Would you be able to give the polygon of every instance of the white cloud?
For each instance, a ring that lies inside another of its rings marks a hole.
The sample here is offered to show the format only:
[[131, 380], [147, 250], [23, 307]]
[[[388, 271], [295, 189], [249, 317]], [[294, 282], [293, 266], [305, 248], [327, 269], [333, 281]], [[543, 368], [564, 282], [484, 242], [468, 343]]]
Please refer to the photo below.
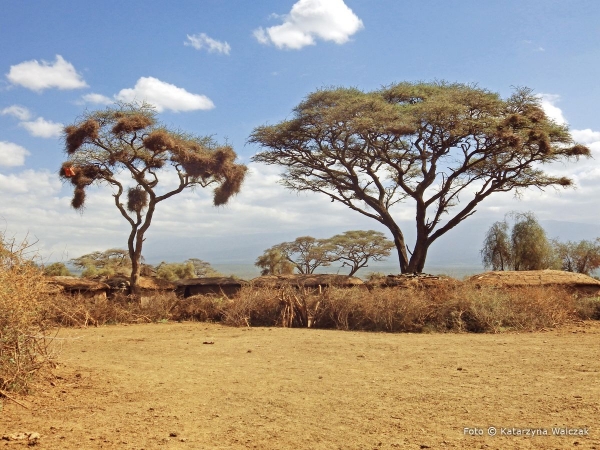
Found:
[[25, 157], [30, 154], [25, 148], [14, 143], [9, 142], [5, 141], [0, 141], [0, 166], [12, 167], [24, 165], [25, 161]]
[[206, 96], [191, 93], [172, 84], [167, 83], [152, 77], [141, 77], [137, 82], [133, 89], [122, 89], [115, 97], [117, 100], [126, 102], [141, 101], [145, 101], [155, 106], [158, 112], [169, 110], [176, 112], [198, 110], [206, 110], [214, 108], [213, 102]]
[[575, 141], [585, 144], [592, 144], [600, 141], [600, 132], [592, 130], [588, 128], [589, 129], [577, 130], [572, 130], [571, 133]]
[[560, 100], [560, 96], [553, 94], [544, 94], [542, 93], [537, 95], [541, 100], [541, 105], [547, 116], [552, 119], [557, 123], [562, 125], [567, 123], [561, 109], [554, 104]]
[[188, 41], [184, 42], [184, 45], [193, 47], [198, 50], [205, 48], [210, 53], [221, 53], [227, 55], [229, 55], [231, 49], [230, 45], [226, 42], [222, 42], [209, 37], [209, 36], [204, 33], [193, 35], [187, 35]]
[[338, 44], [345, 44], [353, 34], [363, 28], [363, 23], [342, 0], [299, 0], [293, 6], [289, 14], [285, 16], [282, 24], [266, 28], [259, 28], [253, 32], [255, 37], [261, 44], [273, 44], [279, 48], [300, 49], [308, 45], [314, 45], [317, 38], [327, 41], [332, 41]]
[[86, 94], [81, 97], [84, 103], [89, 103], [107, 105], [112, 104], [116, 101], [115, 100], [101, 94], [93, 93], [89, 93], [91, 94]]
[[60, 136], [62, 132], [64, 125], [60, 123], [53, 122], [40, 117], [33, 121], [29, 121], [21, 122], [19, 125], [26, 129], [32, 136], [46, 138], [56, 138]]
[[20, 120], [29, 120], [32, 116], [30, 111], [25, 107], [18, 105], [12, 105], [7, 107], [0, 111], [0, 115], [10, 115]]
[[583, 144], [589, 147], [596, 159], [600, 157], [600, 131], [594, 131], [588, 128], [589, 129], [577, 130], [571, 130], [571, 133], [575, 141], [575, 142]]
[[65, 60], [61, 55], [56, 55], [56, 60], [52, 63], [42, 60], [41, 63], [36, 60], [26, 61], [10, 67], [10, 70], [6, 77], [12, 84], [19, 85], [38, 92], [51, 88], [57, 88], [62, 90], [83, 88], [88, 86], [81, 75], [77, 73], [73, 65]]
[[[600, 132], [588, 128], [580, 130], [576, 129], [569, 130], [575, 142], [588, 146], [592, 151], [596, 157], [600, 156]], [[559, 101], [560, 97], [554, 94], [539, 94], [543, 108], [547, 115], [558, 123], [561, 124], [568, 124], [568, 123], [564, 116], [562, 110], [554, 104]]]

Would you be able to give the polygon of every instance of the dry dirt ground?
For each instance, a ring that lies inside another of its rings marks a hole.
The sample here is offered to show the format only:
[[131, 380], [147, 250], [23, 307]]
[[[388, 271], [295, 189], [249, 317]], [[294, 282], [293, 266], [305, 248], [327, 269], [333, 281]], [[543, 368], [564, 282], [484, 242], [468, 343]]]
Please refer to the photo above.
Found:
[[[61, 330], [57, 344], [60, 354], [56, 377], [41, 384], [33, 395], [17, 398], [30, 406], [29, 410], [3, 398], [0, 416], [0, 435], [22, 432], [39, 432], [38, 448], [53, 449], [379, 449], [474, 448], [497, 449], [600, 449], [600, 323], [588, 322], [562, 329], [535, 333], [488, 335], [460, 334], [393, 334], [271, 328], [231, 328], [205, 323], [172, 323]], [[552, 428], [581, 429], [582, 436], [510, 436], [507, 432], [553, 433]], [[0, 448], [21, 448], [27, 441], [0, 440]], [[488, 436], [490, 426], [496, 427], [497, 436]]]

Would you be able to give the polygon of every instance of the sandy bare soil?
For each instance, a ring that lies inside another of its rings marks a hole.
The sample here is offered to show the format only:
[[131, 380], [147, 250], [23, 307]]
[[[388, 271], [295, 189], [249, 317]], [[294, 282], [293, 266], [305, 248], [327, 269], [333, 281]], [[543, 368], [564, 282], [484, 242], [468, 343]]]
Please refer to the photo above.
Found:
[[[272, 328], [239, 329], [199, 323], [136, 325], [64, 330], [59, 334], [60, 362], [55, 378], [40, 385], [34, 395], [18, 398], [32, 409], [28, 410], [3, 398], [0, 416], [0, 435], [22, 432], [39, 432], [38, 448], [54, 449], [161, 449], [424, 449], [428, 448], [541, 449], [583, 448], [600, 450], [600, 324], [588, 322], [566, 329], [535, 333], [490, 335], [458, 334], [389, 334]], [[505, 433], [553, 433], [553, 428], [581, 429], [582, 436], [512, 436]], [[0, 447], [20, 448], [26, 441], [0, 440]], [[494, 426], [498, 435], [489, 437], [488, 428]]]

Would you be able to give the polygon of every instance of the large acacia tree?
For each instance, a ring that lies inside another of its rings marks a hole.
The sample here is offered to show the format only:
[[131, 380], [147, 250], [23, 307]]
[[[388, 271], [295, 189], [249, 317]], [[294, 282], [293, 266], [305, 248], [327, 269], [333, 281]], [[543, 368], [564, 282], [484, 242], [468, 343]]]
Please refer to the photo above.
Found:
[[[493, 193], [512, 191], [518, 194], [525, 188], [567, 187], [573, 183], [569, 178], [552, 176], [542, 169], [544, 164], [590, 154], [589, 149], [574, 143], [567, 127], [556, 123], [546, 116], [537, 97], [529, 89], [519, 88], [506, 100], [497, 94], [471, 85], [444, 83], [413, 83], [403, 82], [370, 93], [348, 88], [325, 89], [314, 92], [295, 108], [291, 118], [278, 124], [257, 127], [248, 140], [263, 146], [264, 150], [255, 155], [253, 161], [285, 167], [282, 184], [291, 190], [319, 192], [386, 226], [392, 234], [398, 253], [401, 272], [422, 272], [429, 247], [439, 238], [475, 212], [477, 205]], [[394, 206], [408, 202], [415, 211], [416, 241], [411, 251], [407, 247], [404, 234], [393, 215]]]
[[[80, 210], [84, 207], [86, 190], [90, 186], [96, 184], [107, 184], [111, 186], [116, 207], [131, 227], [128, 242], [128, 250], [132, 265], [130, 285], [132, 294], [136, 294], [141, 265], [142, 249], [145, 234], [150, 226], [157, 204], [181, 192], [186, 188], [216, 186], [214, 190], [214, 206], [226, 204], [231, 196], [239, 192], [246, 173], [246, 166], [235, 163], [236, 155], [230, 145], [219, 145], [209, 137], [199, 137], [166, 128], [157, 121], [155, 110], [148, 104], [121, 104], [107, 109], [87, 113], [75, 123], [63, 129], [67, 158], [60, 170], [60, 177], [71, 182], [74, 187], [73, 208]], [[168, 170], [176, 175], [176, 184], [166, 184], [163, 177]]]

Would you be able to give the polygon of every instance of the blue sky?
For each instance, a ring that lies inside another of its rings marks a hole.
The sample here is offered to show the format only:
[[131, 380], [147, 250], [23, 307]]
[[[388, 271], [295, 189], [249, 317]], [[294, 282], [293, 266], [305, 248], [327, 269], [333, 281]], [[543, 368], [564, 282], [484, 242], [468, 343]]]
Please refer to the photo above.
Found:
[[[103, 103], [120, 99], [148, 100], [158, 106], [161, 121], [172, 127], [229, 141], [245, 164], [260, 149], [245, 142], [254, 127], [284, 120], [307, 93], [326, 86], [353, 86], [368, 91], [396, 81], [443, 80], [473, 83], [508, 96], [512, 86], [529, 86], [542, 96], [547, 111], [558, 121], [567, 121], [576, 139], [592, 147], [595, 159], [551, 168], [554, 173], [564, 173], [574, 178], [578, 189], [563, 193], [530, 191], [518, 202], [511, 195], [493, 196], [480, 207], [478, 213], [440, 241], [430, 258], [445, 254], [444, 246], [463, 241], [466, 248], [454, 257], [456, 262], [476, 259], [485, 228], [511, 210], [534, 211], [542, 221], [580, 223], [586, 239], [600, 235], [600, 161], [600, 90], [595, 89], [600, 79], [600, 1], [511, 0], [506, 1], [290, 0], [250, 2], [242, 0], [89, 2], [60, 0], [40, 1], [3, 1], [0, 19], [0, 163], [1, 227], [8, 236], [36, 238], [41, 255], [49, 260], [63, 260], [110, 247], [125, 247], [127, 225], [112, 204], [109, 188], [93, 189], [83, 216], [69, 208], [70, 190], [59, 182], [56, 172], [64, 156], [59, 136], [61, 127], [74, 121], [84, 111], [105, 107]], [[251, 262], [268, 246], [306, 234], [324, 237], [350, 229], [382, 229], [378, 224], [315, 195], [295, 195], [276, 185], [277, 169], [253, 164], [243, 192], [224, 208], [213, 209], [209, 192], [189, 192], [160, 205], [145, 247], [148, 260], [181, 260], [191, 256], [218, 262]], [[412, 209], [399, 207], [394, 214], [411, 229]]]

